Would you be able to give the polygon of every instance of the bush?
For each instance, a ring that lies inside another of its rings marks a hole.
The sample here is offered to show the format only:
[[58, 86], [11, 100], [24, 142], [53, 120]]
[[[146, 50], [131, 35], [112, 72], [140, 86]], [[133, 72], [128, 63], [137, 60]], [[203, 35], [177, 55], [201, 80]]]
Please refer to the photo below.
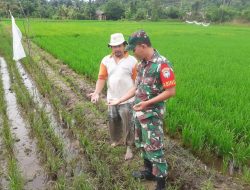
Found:
[[250, 9], [243, 11], [242, 15], [243, 19], [247, 19], [245, 20], [250, 21]]
[[139, 8], [136, 13], [135, 16], [135, 18], [133, 19], [138, 20], [143, 20], [147, 19], [147, 10], [143, 8]]
[[229, 7], [223, 6], [222, 6], [218, 8], [217, 7], [213, 7], [209, 9], [206, 15], [206, 18], [211, 21], [216, 22], [223, 22], [230, 21], [235, 17], [240, 14], [238, 13], [240, 12], [238, 12], [233, 9]]
[[179, 9], [175, 7], [169, 7], [171, 8], [167, 9], [167, 15], [169, 18], [176, 19], [181, 17], [181, 14]]

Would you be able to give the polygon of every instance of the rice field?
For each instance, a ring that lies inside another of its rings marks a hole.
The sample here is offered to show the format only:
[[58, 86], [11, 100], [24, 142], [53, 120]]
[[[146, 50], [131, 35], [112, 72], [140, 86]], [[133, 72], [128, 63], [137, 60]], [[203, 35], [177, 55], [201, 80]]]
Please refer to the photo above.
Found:
[[[47, 21], [31, 20], [29, 23], [29, 35], [34, 42], [53, 55], [67, 64], [78, 73], [88, 76], [91, 80], [95, 81], [97, 77], [100, 62], [103, 56], [111, 52], [107, 45], [111, 33], [122, 32], [127, 40], [130, 34], [139, 29], [144, 29], [150, 36], [153, 45], [160, 53], [168, 58], [173, 64], [177, 82], [177, 96], [166, 103], [167, 111], [165, 120], [167, 133], [174, 137], [181, 137], [183, 144], [198, 153], [206, 150], [224, 158], [224, 162], [233, 161], [235, 166], [248, 165], [250, 160], [250, 119], [249, 115], [250, 109], [250, 58], [249, 54], [250, 50], [250, 28], [246, 26], [220, 25], [212, 25], [208, 27], [204, 27], [182, 23], [170, 22], [133, 22], [121, 21], [117, 22], [81, 21]], [[17, 23], [25, 35], [25, 30], [22, 20]]]

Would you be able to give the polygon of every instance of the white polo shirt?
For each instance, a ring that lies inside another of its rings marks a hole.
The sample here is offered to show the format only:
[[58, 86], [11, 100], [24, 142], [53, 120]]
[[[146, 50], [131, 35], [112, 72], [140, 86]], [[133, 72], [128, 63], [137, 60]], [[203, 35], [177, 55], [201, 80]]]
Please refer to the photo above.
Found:
[[[134, 86], [134, 82], [136, 77], [137, 70], [137, 60], [126, 52], [124, 57], [117, 63], [116, 63], [114, 58], [113, 55], [108, 55], [103, 58], [101, 62], [98, 78], [101, 79], [107, 80], [107, 100], [113, 100], [121, 98], [124, 95]], [[134, 102], [134, 98], [132, 98], [122, 103]]]

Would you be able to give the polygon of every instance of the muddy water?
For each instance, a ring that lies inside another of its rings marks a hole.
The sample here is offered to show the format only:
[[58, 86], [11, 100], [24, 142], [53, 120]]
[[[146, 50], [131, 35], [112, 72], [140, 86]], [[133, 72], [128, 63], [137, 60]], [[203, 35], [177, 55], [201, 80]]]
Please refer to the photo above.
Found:
[[57, 136], [58, 136], [63, 140], [64, 146], [64, 157], [68, 163], [72, 161], [73, 160], [75, 160], [76, 165], [74, 166], [67, 166], [70, 167], [66, 169], [68, 173], [65, 175], [72, 175], [72, 173], [77, 174], [85, 170], [84, 166], [86, 165], [86, 161], [83, 154], [80, 148], [79, 143], [77, 140], [72, 137], [72, 135], [69, 130], [62, 127], [60, 125], [57, 121], [55, 115], [54, 117], [54, 112], [50, 103], [45, 100], [41, 95], [38, 90], [35, 84], [31, 79], [31, 78], [27, 73], [20, 62], [17, 62], [17, 67], [20, 74], [23, 80], [24, 84], [33, 98], [34, 102], [38, 104], [40, 108], [44, 108], [46, 111], [48, 117], [49, 117], [51, 124]]
[[23, 176], [25, 180], [25, 189], [46, 189], [45, 185], [46, 177], [43, 170], [39, 164], [39, 161], [37, 157], [36, 150], [36, 145], [34, 140], [30, 139], [26, 123], [20, 114], [18, 109], [17, 102], [15, 94], [11, 89], [11, 84], [9, 75], [6, 62], [3, 58], [0, 58], [1, 67], [1, 71], [5, 96], [6, 103], [7, 107], [7, 114], [10, 121], [11, 131], [14, 135], [15, 141], [15, 154], [18, 161], [18, 164], [21, 170]]

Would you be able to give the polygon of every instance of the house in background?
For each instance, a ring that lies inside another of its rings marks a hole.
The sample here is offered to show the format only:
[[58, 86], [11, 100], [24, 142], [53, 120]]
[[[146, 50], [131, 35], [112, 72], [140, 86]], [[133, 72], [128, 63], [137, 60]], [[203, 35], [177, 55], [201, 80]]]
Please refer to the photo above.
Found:
[[106, 16], [104, 12], [100, 10], [97, 10], [96, 12], [96, 16], [98, 20], [106, 20]]

